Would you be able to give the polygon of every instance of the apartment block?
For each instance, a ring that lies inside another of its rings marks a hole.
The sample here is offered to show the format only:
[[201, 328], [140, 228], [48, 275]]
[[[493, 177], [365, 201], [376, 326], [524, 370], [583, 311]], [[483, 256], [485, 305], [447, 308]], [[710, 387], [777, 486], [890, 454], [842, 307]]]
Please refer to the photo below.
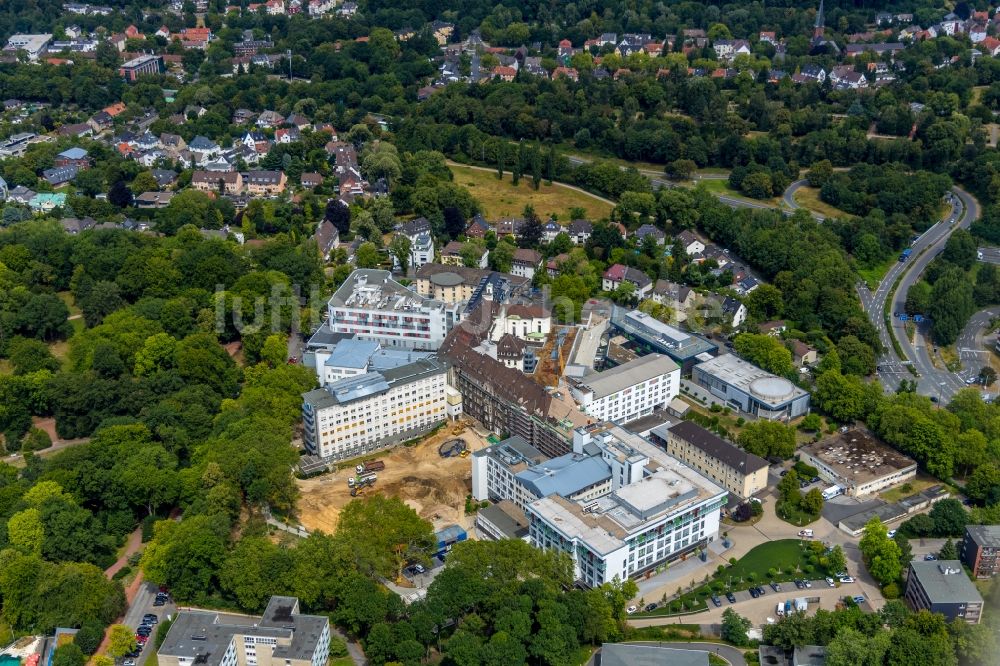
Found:
[[650, 435], [651, 441], [662, 446], [670, 454], [711, 479], [734, 495], [745, 499], [767, 488], [768, 462], [760, 457], [745, 451], [691, 421], [683, 421], [671, 427], [668, 423], [653, 429]]
[[201, 191], [210, 192], [220, 192], [226, 194], [239, 194], [243, 188], [243, 180], [241, 174], [237, 172], [194, 171], [192, 175], [191, 184], [192, 188]]
[[651, 414], [654, 409], [664, 407], [678, 395], [680, 386], [680, 369], [674, 361], [660, 354], [649, 354], [612, 369], [585, 377], [571, 385], [571, 393], [585, 413], [600, 421], [623, 423]]
[[356, 269], [328, 301], [328, 326], [333, 333], [344, 333], [379, 342], [383, 347], [425, 350], [437, 350], [456, 320], [455, 309], [447, 307], [444, 303], [420, 296], [392, 279], [389, 271], [370, 269]]
[[164, 70], [164, 65], [162, 56], [146, 54], [139, 56], [124, 63], [120, 68], [120, 75], [130, 82], [135, 82], [140, 76], [161, 74]]
[[983, 608], [983, 599], [964, 571], [959, 560], [940, 560], [936, 561], [911, 561], [908, 571], [905, 598], [915, 611], [926, 609], [933, 613], [942, 613], [948, 621], [961, 619], [970, 624], [980, 624]]
[[251, 171], [246, 173], [243, 179], [247, 193], [253, 195], [275, 195], [284, 192], [287, 181], [286, 175], [280, 171]]
[[304, 443], [309, 452], [327, 461], [343, 460], [376, 451], [423, 434], [448, 418], [448, 397], [456, 393], [447, 386], [448, 369], [446, 364], [434, 358], [425, 358], [409, 364], [380, 372], [371, 372], [337, 381], [303, 395]]
[[157, 651], [157, 661], [165, 666], [325, 666], [329, 658], [330, 630], [328, 617], [300, 614], [298, 598], [275, 596], [270, 599], [262, 617], [258, 617], [197, 610], [180, 610], [173, 621], [162, 645]]
[[966, 533], [960, 548], [960, 555], [963, 561], [970, 569], [975, 578], [987, 578], [996, 575], [1000, 570], [1000, 526], [994, 525], [968, 525], [966, 529]]

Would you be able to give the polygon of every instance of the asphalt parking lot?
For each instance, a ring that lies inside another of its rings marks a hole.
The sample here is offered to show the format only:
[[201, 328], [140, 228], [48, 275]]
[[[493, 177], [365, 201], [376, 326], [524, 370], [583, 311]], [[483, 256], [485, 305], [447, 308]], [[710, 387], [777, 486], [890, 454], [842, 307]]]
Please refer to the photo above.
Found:
[[[148, 582], [142, 584], [127, 612], [123, 623], [135, 630], [142, 624], [143, 616], [149, 613], [157, 614], [159, 622], [176, 616], [177, 608], [172, 600], [167, 601], [163, 606], [154, 606], [156, 594], [159, 590], [157, 586]], [[139, 656], [134, 660], [137, 666], [143, 666], [151, 652], [155, 650], [154, 645], [157, 627], [154, 627], [147, 644], [143, 648]]]

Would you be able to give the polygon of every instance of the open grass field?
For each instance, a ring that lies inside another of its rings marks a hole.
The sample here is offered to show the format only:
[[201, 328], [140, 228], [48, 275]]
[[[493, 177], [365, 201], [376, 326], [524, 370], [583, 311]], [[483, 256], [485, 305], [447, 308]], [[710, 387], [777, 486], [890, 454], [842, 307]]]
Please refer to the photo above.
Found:
[[851, 218], [853, 216], [821, 200], [819, 194], [819, 189], [811, 187], [805, 186], [798, 189], [794, 195], [794, 199], [800, 206], [825, 217], [834, 217]]
[[860, 276], [866, 283], [869, 289], [876, 289], [878, 285], [889, 270], [894, 264], [898, 262], [898, 256], [892, 255], [880, 264], [870, 268], [859, 268], [858, 272]]
[[739, 199], [776, 207], [780, 206], [780, 198], [775, 197], [760, 200], [751, 198], [744, 195], [740, 192], [729, 187], [727, 179], [701, 179], [686, 181], [680, 185], [690, 187], [702, 186], [714, 194], [727, 196], [735, 199]]
[[901, 485], [880, 494], [879, 497], [887, 502], [896, 502], [903, 498], [922, 491], [934, 485], [939, 485], [940, 481], [919, 472], [917, 477]]
[[511, 175], [505, 172], [503, 181], [497, 180], [495, 171], [483, 171], [462, 165], [449, 164], [457, 184], [464, 186], [481, 205], [483, 214], [488, 219], [493, 220], [504, 217], [521, 215], [526, 205], [531, 205], [542, 221], [553, 215], [560, 220], [570, 220], [570, 208], [578, 207], [585, 209], [588, 219], [596, 220], [607, 217], [613, 208], [613, 204], [594, 195], [556, 183], [549, 185], [543, 182], [537, 191], [533, 188], [530, 176], [522, 177], [518, 186], [513, 185]]

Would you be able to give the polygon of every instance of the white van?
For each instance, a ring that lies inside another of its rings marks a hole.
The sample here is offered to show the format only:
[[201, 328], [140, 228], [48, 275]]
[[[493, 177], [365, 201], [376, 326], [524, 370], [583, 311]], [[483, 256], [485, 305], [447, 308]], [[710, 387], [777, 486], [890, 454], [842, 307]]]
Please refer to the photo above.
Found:
[[779, 617], [783, 617], [784, 615], [784, 603], [779, 601], [776, 605], [776, 613]]
[[812, 538], [814, 534], [813, 529], [803, 529], [798, 532], [798, 536], [804, 538]]
[[824, 500], [829, 500], [844, 493], [844, 489], [840, 486], [836, 485], [828, 488], [822, 492], [822, 496]]

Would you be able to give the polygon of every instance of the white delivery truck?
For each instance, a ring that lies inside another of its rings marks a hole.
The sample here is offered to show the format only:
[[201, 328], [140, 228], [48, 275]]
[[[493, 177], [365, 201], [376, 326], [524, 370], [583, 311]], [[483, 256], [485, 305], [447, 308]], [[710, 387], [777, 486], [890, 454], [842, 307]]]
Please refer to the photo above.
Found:
[[844, 489], [839, 485], [835, 485], [828, 488], [822, 492], [822, 496], [824, 500], [829, 500], [844, 493]]

